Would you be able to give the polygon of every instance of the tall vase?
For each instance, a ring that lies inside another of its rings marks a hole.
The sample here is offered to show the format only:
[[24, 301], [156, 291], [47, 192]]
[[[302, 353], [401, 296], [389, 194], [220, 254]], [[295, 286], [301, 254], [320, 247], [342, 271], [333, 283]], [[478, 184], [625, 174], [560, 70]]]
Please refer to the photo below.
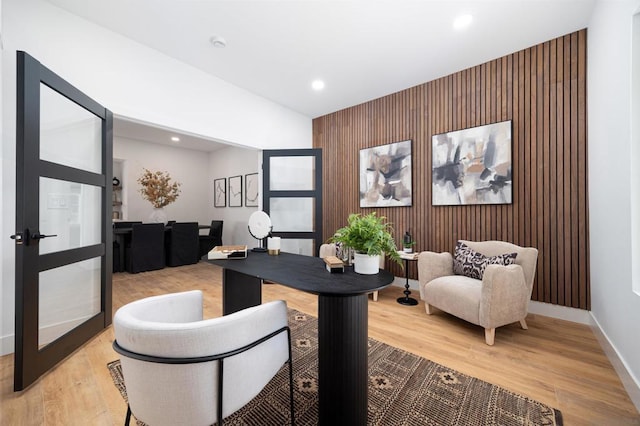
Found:
[[161, 223], [166, 224], [167, 222], [167, 216], [165, 211], [164, 208], [154, 208], [149, 217], [149, 222], [154, 223]]

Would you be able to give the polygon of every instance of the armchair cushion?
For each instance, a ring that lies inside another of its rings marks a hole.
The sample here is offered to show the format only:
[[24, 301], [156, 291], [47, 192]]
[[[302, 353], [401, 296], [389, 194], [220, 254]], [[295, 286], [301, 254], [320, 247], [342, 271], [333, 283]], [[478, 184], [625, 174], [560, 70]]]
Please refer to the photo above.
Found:
[[429, 304], [433, 305], [446, 312], [456, 312], [458, 317], [475, 324], [479, 324], [479, 306], [481, 297], [482, 287], [478, 280], [461, 275], [453, 275], [449, 276], [444, 276], [430, 281], [428, 286]]
[[476, 251], [461, 241], [458, 241], [455, 248], [453, 268], [455, 275], [462, 275], [481, 280], [488, 265], [510, 265], [514, 263], [518, 253], [509, 253], [492, 256], [486, 256]]

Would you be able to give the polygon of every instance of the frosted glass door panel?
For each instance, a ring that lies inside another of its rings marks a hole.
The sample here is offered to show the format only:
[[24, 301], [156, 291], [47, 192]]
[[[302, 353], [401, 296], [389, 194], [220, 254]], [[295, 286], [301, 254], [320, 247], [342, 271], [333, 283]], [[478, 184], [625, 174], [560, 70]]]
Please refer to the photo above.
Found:
[[100, 118], [43, 84], [40, 84], [41, 97], [40, 112], [40, 159], [96, 173], [102, 173], [102, 122]]
[[287, 238], [281, 240], [281, 251], [283, 252], [310, 256], [314, 256], [315, 239], [293, 239]]
[[270, 216], [273, 227], [273, 232], [314, 232], [314, 220], [315, 198], [284, 198], [272, 197], [270, 200]]
[[43, 254], [98, 244], [101, 242], [101, 188], [94, 186], [72, 182], [40, 177], [39, 232], [48, 235], [54, 234], [58, 236], [39, 240], [39, 253]]
[[269, 190], [274, 191], [311, 190], [315, 189], [314, 175], [315, 173], [315, 157], [308, 156], [290, 157], [270, 157], [270, 170], [277, 171], [270, 174], [269, 185]]
[[45, 345], [55, 340], [97, 314], [101, 312], [101, 259], [99, 257], [40, 272], [39, 277], [39, 310], [38, 323], [39, 327], [38, 340], [39, 347]]

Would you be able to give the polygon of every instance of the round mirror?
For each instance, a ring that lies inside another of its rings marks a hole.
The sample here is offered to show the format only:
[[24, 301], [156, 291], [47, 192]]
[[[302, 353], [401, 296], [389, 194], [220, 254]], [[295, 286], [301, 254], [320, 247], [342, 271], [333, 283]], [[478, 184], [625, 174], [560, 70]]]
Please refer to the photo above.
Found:
[[255, 248], [251, 251], [263, 252], [268, 250], [262, 246], [263, 242], [263, 239], [267, 237], [271, 232], [272, 228], [272, 224], [269, 216], [263, 211], [255, 211], [250, 217], [248, 223], [248, 228], [249, 232], [252, 236], [260, 241], [261, 246]]

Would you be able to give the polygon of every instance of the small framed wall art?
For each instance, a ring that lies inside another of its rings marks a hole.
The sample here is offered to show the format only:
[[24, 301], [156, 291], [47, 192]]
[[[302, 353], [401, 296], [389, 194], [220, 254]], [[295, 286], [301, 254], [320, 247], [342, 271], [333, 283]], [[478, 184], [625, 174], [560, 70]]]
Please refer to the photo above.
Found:
[[243, 194], [242, 187], [243, 187], [242, 183], [243, 179], [241, 174], [237, 176], [233, 176], [228, 178], [228, 191], [229, 207], [242, 207], [242, 198]]
[[245, 174], [245, 207], [257, 207], [258, 205], [259, 188], [258, 187], [258, 173]]
[[444, 205], [503, 204], [512, 204], [512, 120], [500, 122], [436, 135], [432, 136], [432, 202], [433, 206]]
[[214, 207], [226, 207], [226, 178], [220, 178], [214, 180]]

